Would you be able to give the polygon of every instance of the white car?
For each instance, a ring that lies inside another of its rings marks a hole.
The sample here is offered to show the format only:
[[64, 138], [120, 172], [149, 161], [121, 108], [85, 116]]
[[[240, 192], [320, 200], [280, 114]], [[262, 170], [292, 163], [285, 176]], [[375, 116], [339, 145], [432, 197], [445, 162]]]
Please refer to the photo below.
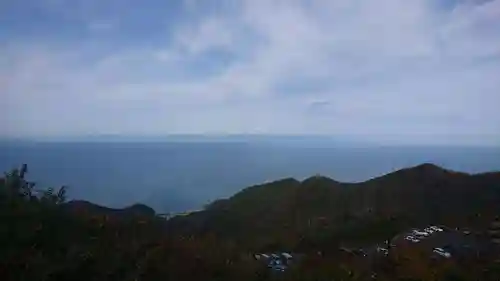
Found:
[[432, 234], [436, 231], [434, 230], [429, 227], [427, 228], [425, 228], [424, 231], [429, 234]]
[[417, 243], [421, 241], [413, 236], [408, 236], [404, 238], [406, 239], [404, 240], [412, 241], [410, 242]]
[[439, 255], [444, 257], [449, 258], [451, 257], [451, 254], [447, 252], [441, 248], [436, 248], [432, 251], [435, 253]]
[[389, 251], [388, 253], [388, 249], [380, 247], [377, 247], [377, 252], [384, 254], [384, 255], [388, 255]]
[[420, 236], [429, 236], [429, 233], [421, 231], [415, 230], [414, 230], [411, 232], [415, 235]]
[[443, 230], [443, 229], [436, 226], [431, 226], [430, 228], [435, 231], [440, 232], [444, 231]]

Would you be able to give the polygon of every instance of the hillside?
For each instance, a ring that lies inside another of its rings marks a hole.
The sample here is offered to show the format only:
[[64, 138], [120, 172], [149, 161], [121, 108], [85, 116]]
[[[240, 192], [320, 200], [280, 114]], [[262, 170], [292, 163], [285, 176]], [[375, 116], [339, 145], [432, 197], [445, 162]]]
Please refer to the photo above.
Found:
[[106, 215], [114, 218], [115, 219], [135, 217], [155, 217], [155, 211], [151, 208], [145, 205], [141, 204], [135, 204], [131, 206], [121, 209], [115, 209], [102, 206], [87, 201], [79, 200], [72, 200], [60, 206], [66, 211], [77, 214], [86, 213], [92, 215]]
[[[352, 184], [338, 182], [322, 176], [315, 176], [302, 181], [286, 179], [247, 188], [229, 198], [215, 201], [204, 210], [166, 220], [154, 214], [154, 210], [139, 203], [123, 209], [113, 209], [83, 201], [65, 201], [65, 186], [58, 190], [34, 188], [36, 184], [25, 179], [27, 167], [7, 173], [0, 180], [0, 212], [2, 220], [0, 227], [0, 276], [5, 280], [121, 280], [372, 280], [378, 275], [380, 280], [500, 280], [500, 266], [495, 261], [497, 252], [491, 243], [478, 243], [493, 249], [485, 254], [478, 252], [447, 260], [437, 259], [431, 249], [448, 243], [449, 234], [412, 245], [405, 242], [403, 232], [430, 222], [446, 224], [450, 226], [465, 225], [471, 230], [483, 230], [494, 215], [499, 213], [500, 173], [469, 175], [450, 171], [427, 164], [398, 171], [361, 183]], [[278, 273], [265, 262], [256, 259], [256, 253], [277, 253], [284, 251], [293, 253], [294, 260], [286, 270]], [[371, 249], [389, 240], [395, 242], [395, 246], [388, 247], [386, 256], [377, 254], [363, 255], [361, 249]], [[471, 235], [469, 241], [476, 241], [476, 235]], [[462, 232], [450, 230], [458, 236]], [[477, 241], [486, 241], [477, 235]]]
[[[212, 232], [247, 243], [251, 247], [281, 247], [294, 248], [305, 237], [315, 236], [317, 240], [348, 239], [357, 242], [379, 239], [384, 236], [411, 226], [433, 223], [455, 226], [471, 226], [475, 228], [484, 229], [496, 214], [500, 214], [500, 173], [469, 174], [452, 171], [430, 164], [423, 164], [418, 166], [400, 170], [360, 183], [343, 183], [321, 176], [315, 176], [300, 182], [294, 179], [286, 179], [247, 188], [227, 199], [219, 200], [208, 206], [205, 210], [186, 217], [172, 219], [171, 223], [178, 229], [190, 232]], [[363, 228], [384, 229], [378, 233], [367, 233]], [[352, 233], [345, 238], [342, 233]], [[357, 238], [352, 232], [361, 234]]]

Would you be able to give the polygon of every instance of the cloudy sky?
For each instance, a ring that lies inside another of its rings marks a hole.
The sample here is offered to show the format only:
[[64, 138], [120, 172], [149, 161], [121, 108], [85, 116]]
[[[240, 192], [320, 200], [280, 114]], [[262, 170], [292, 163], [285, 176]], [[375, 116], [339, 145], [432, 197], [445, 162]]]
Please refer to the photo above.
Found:
[[320, 134], [391, 143], [445, 143], [500, 144], [500, 0], [171, 0], [2, 0], [0, 8], [0, 135], [8, 137], [72, 137], [108, 134], [130, 136], [158, 136], [170, 134]]

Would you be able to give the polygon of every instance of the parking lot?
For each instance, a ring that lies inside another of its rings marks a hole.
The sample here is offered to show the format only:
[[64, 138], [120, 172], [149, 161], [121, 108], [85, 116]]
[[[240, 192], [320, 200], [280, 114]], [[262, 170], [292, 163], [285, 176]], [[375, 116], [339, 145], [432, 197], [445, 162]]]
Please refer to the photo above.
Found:
[[414, 245], [422, 248], [429, 249], [434, 257], [446, 258], [465, 257], [463, 256], [479, 255], [479, 253], [486, 252], [488, 247], [484, 241], [480, 241], [469, 231], [462, 231], [457, 229], [453, 229], [442, 226], [429, 226], [421, 229], [412, 229], [397, 236], [390, 242], [396, 246], [396, 247], [405, 245], [410, 247]]

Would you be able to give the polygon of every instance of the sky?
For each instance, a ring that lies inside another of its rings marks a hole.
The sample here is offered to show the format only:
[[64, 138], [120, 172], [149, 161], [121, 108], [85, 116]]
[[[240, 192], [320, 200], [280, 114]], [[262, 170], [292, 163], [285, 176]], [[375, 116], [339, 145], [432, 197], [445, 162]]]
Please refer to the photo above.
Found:
[[262, 134], [324, 135], [385, 143], [500, 145], [500, 0], [245, 0], [2, 0], [0, 8], [0, 137], [33, 138], [109, 135], [142, 137], [178, 134]]

